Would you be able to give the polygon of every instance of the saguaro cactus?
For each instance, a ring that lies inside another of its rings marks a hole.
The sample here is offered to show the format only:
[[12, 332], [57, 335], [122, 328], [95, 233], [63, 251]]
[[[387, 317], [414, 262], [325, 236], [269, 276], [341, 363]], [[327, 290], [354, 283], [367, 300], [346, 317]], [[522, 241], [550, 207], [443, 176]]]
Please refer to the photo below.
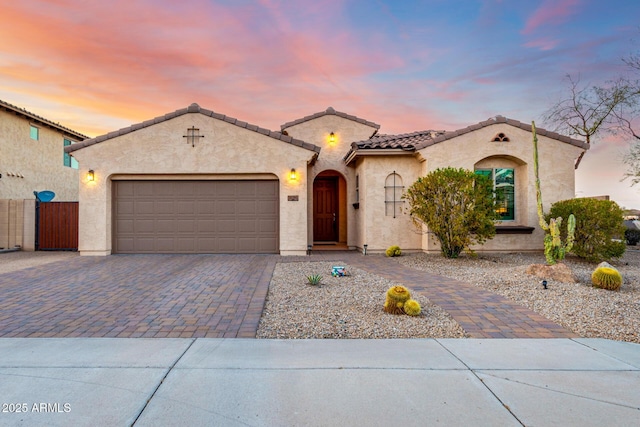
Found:
[[553, 265], [564, 259], [566, 254], [572, 249], [575, 237], [575, 233], [576, 221], [574, 215], [570, 213], [567, 223], [567, 235], [566, 242], [562, 243], [560, 227], [563, 221], [562, 217], [554, 218], [550, 219], [549, 224], [545, 219], [543, 209], [539, 175], [538, 144], [535, 122], [532, 121], [532, 129], [534, 149], [534, 169], [536, 189], [537, 205], [537, 209], [540, 226], [546, 233], [544, 240], [545, 252], [545, 257], [548, 264]]

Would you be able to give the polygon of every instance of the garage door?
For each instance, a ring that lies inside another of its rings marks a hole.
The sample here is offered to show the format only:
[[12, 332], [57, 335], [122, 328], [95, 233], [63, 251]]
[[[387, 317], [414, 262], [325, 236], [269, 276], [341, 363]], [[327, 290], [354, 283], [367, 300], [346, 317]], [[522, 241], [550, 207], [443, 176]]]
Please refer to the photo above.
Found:
[[114, 181], [114, 239], [113, 252], [118, 253], [278, 253], [278, 181]]

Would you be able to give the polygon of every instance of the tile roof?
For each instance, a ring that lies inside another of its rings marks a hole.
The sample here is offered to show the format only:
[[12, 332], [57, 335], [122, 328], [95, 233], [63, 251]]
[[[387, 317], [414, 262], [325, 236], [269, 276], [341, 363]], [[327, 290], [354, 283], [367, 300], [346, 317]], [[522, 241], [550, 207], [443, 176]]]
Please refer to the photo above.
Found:
[[445, 133], [442, 131], [426, 130], [403, 134], [396, 135], [378, 134], [367, 140], [353, 143], [352, 147], [359, 149], [394, 149], [413, 150], [420, 145], [424, 144]]
[[71, 129], [32, 113], [25, 109], [16, 106], [7, 102], [0, 100], [0, 110], [11, 112], [24, 117], [34, 122], [61, 132], [66, 135], [74, 139], [83, 140], [88, 139], [89, 137]]
[[[343, 157], [345, 161], [353, 157], [353, 153], [358, 150], [363, 150], [376, 149], [380, 150], [387, 149], [400, 149], [406, 151], [415, 151], [459, 136], [485, 127], [500, 123], [504, 123], [531, 132], [532, 128], [530, 124], [523, 123], [516, 120], [509, 119], [503, 116], [496, 116], [482, 122], [464, 128], [449, 132], [445, 131], [437, 131], [429, 130], [397, 135], [376, 135], [367, 140], [352, 143], [351, 148], [348, 153]], [[536, 127], [537, 134], [561, 141], [587, 150], [589, 146], [586, 142], [540, 128]]]
[[325, 111], [316, 113], [281, 125], [281, 130], [284, 130], [295, 125], [327, 115], [334, 115], [366, 125], [376, 129], [377, 130], [381, 126], [373, 122], [362, 119], [352, 115], [337, 111], [331, 107], [328, 107]]
[[65, 151], [68, 153], [120, 136], [184, 115], [190, 113], [197, 113], [218, 119], [239, 127], [294, 145], [319, 153], [320, 147], [291, 137], [280, 132], [273, 131], [253, 125], [243, 121], [202, 108], [197, 104], [193, 102], [189, 107], [177, 110], [171, 113], [148, 120], [144, 122], [132, 125], [128, 127], [75, 144], [65, 147]]
[[[530, 132], [532, 131], [531, 123], [525, 123], [498, 115], [476, 124], [450, 132], [446, 132], [431, 141], [416, 147], [417, 149], [421, 149], [427, 146], [435, 144], [485, 127], [500, 123], [504, 123], [524, 130]], [[553, 132], [542, 128], [536, 127], [536, 131], [537, 135], [541, 135], [553, 139], [555, 139], [586, 150], [590, 147], [586, 142]]]

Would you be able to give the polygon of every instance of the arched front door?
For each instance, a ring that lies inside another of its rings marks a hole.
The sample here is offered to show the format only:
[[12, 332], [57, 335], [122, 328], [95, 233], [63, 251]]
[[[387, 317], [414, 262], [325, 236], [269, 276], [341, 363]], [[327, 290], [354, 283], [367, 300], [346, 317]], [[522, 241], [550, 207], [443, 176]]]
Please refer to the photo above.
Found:
[[313, 240], [316, 242], [337, 242], [339, 239], [339, 227], [338, 176], [319, 176], [314, 180], [313, 189]]

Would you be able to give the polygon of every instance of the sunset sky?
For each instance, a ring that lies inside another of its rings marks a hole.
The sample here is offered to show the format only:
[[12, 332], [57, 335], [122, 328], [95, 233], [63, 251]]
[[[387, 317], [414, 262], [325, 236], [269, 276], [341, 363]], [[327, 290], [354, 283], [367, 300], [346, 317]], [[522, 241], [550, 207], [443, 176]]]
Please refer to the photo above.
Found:
[[[182, 108], [192, 103], [276, 131], [281, 124], [331, 107], [380, 124], [380, 133], [401, 133], [430, 129], [454, 130], [500, 115], [545, 127], [541, 116], [564, 93], [567, 73], [580, 78], [583, 84], [600, 84], [628, 72], [621, 58], [640, 51], [640, 1], [634, 0], [427, 0], [423, 1], [385, 0], [181, 0], [50, 0], [0, 0], [0, 99], [93, 137]], [[627, 150], [626, 142], [604, 134], [590, 149], [577, 172], [576, 196], [609, 195], [623, 207], [640, 209], [640, 186], [630, 187], [630, 181], [621, 182], [625, 168], [619, 157]]]

